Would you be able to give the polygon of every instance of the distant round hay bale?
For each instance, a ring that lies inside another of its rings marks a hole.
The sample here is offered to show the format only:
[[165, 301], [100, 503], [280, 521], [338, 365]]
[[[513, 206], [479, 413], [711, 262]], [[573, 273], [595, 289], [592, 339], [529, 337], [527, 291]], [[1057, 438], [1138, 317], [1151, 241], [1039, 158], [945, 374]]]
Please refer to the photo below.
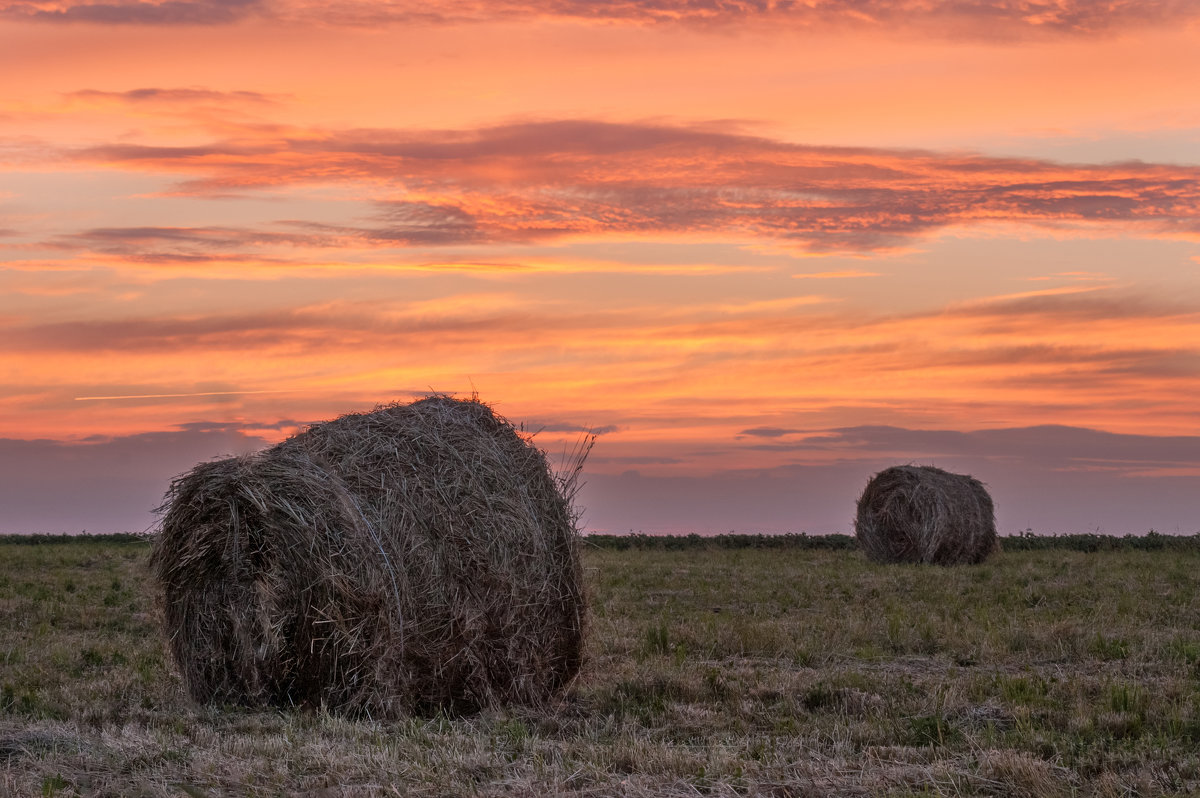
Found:
[[875, 475], [868, 483], [857, 503], [855, 530], [860, 546], [871, 560], [882, 563], [930, 563], [944, 565], [980, 563], [998, 548], [992, 500], [982, 483], [970, 476], [951, 473], [934, 467], [905, 465], [888, 468]]
[[480, 401], [434, 396], [406, 405], [391, 405], [325, 422], [257, 454], [201, 464], [171, 483], [150, 562], [160, 586], [169, 646], [191, 696], [201, 702], [314, 707], [379, 718], [446, 711], [460, 715], [498, 704], [541, 705], [561, 691], [580, 668], [585, 610], [572, 493], [587, 447], [582, 447], [568, 477], [553, 477], [543, 454]]

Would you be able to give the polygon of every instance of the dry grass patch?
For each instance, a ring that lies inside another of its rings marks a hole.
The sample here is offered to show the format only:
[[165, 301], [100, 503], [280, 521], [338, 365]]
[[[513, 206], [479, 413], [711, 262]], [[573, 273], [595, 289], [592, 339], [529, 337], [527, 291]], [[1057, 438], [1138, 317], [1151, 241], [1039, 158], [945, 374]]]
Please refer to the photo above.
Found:
[[[490, 708], [472, 716], [367, 720], [322, 711], [199, 707], [190, 700], [146, 614], [154, 598], [143, 564], [145, 547], [79, 546], [13, 547], [0, 563], [0, 648], [0, 794], [39, 796], [441, 796], [447, 795], [734, 796], [1192, 795], [1200, 791], [1200, 681], [1195, 590], [1178, 573], [1196, 571], [1196, 556], [1174, 553], [1005, 552], [977, 570], [874, 565], [854, 552], [584, 551], [583, 564], [596, 603], [581, 676], [563, 696], [539, 708]], [[1087, 644], [1099, 634], [1123, 641], [1124, 655], [1117, 658]], [[1077, 642], [1064, 648], [1050, 630], [1069, 630]], [[864, 595], [893, 615], [861, 609]], [[922, 628], [939, 644], [930, 651]]]

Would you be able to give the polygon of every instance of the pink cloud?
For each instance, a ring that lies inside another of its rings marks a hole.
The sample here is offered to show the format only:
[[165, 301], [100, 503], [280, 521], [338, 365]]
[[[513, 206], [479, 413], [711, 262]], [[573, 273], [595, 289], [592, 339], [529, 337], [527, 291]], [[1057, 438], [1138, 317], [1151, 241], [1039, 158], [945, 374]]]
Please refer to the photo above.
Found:
[[958, 153], [808, 146], [705, 128], [570, 120], [448, 131], [358, 130], [281, 137], [250, 127], [242, 138], [189, 147], [110, 145], [77, 151], [76, 160], [122, 168], [194, 175], [178, 192], [203, 196], [336, 181], [357, 181], [371, 186], [375, 217], [326, 239], [340, 247], [348, 236], [374, 246], [433, 246], [450, 244], [532, 242], [577, 237], [689, 235], [712, 239], [773, 241], [813, 251], [870, 252], [908, 246], [915, 240], [953, 226], [1011, 222], [1042, 226], [1135, 229], [1150, 235], [1200, 236], [1200, 167], [1139, 163], [1083, 165]]

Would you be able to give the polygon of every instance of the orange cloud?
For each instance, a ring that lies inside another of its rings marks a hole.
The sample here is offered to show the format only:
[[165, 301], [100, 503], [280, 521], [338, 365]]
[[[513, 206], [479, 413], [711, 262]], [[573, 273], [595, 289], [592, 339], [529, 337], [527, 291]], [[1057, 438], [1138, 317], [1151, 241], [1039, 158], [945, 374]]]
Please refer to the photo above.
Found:
[[[0, 357], [0, 367], [23, 378], [0, 393], [0, 407], [12, 411], [28, 434], [56, 435], [88, 429], [135, 432], [219, 414], [261, 426], [281, 417], [318, 419], [355, 405], [428, 390], [470, 391], [473, 385], [526, 415], [621, 428], [605, 442], [611, 457], [674, 457], [690, 469], [705, 468], [705, 452], [721, 441], [726, 465], [780, 462], [732, 441], [742, 430], [856, 423], [977, 426], [983, 418], [1010, 425], [1043, 423], [1045, 419], [1130, 432], [1163, 433], [1192, 424], [1200, 361], [1200, 314], [1194, 307], [1107, 290], [1006, 296], [901, 316], [870, 314], [834, 303], [789, 300], [718, 304], [593, 306], [587, 301], [538, 300], [521, 292], [468, 294], [409, 300], [324, 301], [273, 310], [155, 314], [145, 305], [138, 316], [72, 321], [10, 316], [0, 320], [0, 332], [11, 345]], [[80, 403], [76, 396], [146, 397]]]
[[344, 246], [352, 239], [376, 248], [531, 242], [583, 237], [690, 235], [704, 239], [769, 240], [816, 252], [890, 250], [948, 227], [1006, 222], [1070, 229], [1074, 227], [1134, 229], [1152, 235], [1196, 236], [1200, 231], [1200, 168], [1142, 163], [1080, 165], [969, 154], [807, 146], [704, 128], [574, 121], [515, 124], [460, 131], [369, 130], [272, 136], [249, 128], [244, 138], [182, 148], [118, 143], [75, 152], [76, 161], [117, 168], [196, 176], [178, 188], [179, 195], [206, 195], [345, 181], [363, 183], [373, 198], [373, 218], [356, 227], [289, 221], [292, 231], [121, 228], [89, 231], [80, 237], [117, 244], [138, 239], [174, 242], [210, 252], [249, 242]]

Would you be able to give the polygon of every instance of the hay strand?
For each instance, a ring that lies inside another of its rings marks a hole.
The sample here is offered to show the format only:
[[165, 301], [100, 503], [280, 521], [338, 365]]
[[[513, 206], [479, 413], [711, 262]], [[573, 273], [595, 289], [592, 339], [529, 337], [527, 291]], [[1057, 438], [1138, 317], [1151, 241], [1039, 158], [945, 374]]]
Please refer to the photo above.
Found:
[[855, 530], [860, 546], [871, 560], [882, 563], [931, 563], [945, 565], [981, 563], [998, 547], [992, 500], [983, 484], [969, 475], [954, 474], [935, 467], [905, 465], [888, 468], [871, 478], [858, 501]]

